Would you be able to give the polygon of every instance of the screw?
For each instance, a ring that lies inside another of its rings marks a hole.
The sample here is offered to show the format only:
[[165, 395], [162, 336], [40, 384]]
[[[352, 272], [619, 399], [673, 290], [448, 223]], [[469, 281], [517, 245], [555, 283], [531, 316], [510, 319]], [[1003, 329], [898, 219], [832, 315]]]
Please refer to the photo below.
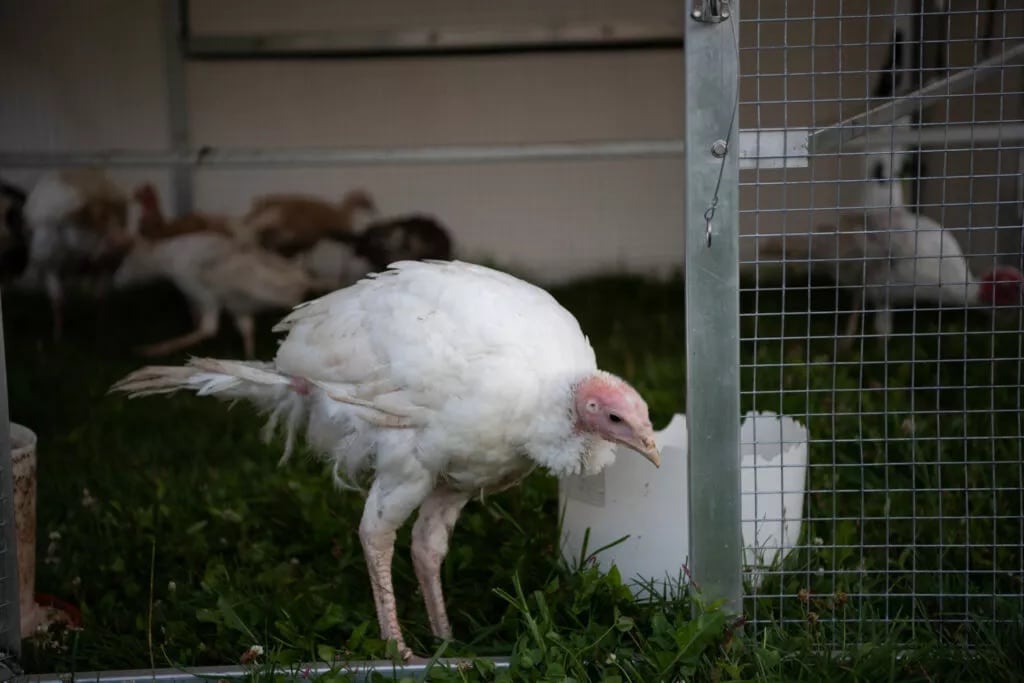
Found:
[[711, 147], [711, 152], [714, 157], [721, 159], [726, 155], [727, 151], [727, 144], [724, 140], [720, 139], [714, 142]]

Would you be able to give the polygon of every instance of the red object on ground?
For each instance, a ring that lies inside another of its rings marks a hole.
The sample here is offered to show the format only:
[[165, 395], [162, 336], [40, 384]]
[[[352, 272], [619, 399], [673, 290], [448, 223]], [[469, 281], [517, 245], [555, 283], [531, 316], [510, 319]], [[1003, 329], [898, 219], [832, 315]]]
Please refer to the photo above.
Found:
[[46, 594], [36, 593], [34, 598], [39, 607], [56, 609], [67, 615], [69, 626], [77, 628], [82, 626], [82, 617], [79, 608], [75, 605], [59, 598]]

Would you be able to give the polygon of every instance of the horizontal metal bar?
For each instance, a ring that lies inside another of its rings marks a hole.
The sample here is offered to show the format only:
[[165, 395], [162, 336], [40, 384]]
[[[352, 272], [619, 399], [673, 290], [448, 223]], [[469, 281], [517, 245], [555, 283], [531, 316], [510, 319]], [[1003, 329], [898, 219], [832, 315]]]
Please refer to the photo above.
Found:
[[811, 154], [820, 154], [842, 148], [855, 139], [866, 134], [870, 126], [891, 124], [901, 117], [934, 102], [946, 100], [949, 95], [969, 90], [977, 81], [1005, 65], [1016, 63], [1024, 59], [1024, 42], [971, 67], [960, 70], [948, 77], [930, 83], [921, 88], [831, 126], [812, 132], [808, 139], [808, 148]]
[[[283, 149], [206, 147], [188, 151], [101, 150], [66, 152], [34, 151], [0, 151], [0, 168], [45, 168], [88, 165], [149, 168], [180, 167], [224, 168], [428, 164], [446, 164], [589, 160], [628, 158], [682, 158], [684, 141], [672, 139], [459, 146], [375, 148], [301, 148]], [[913, 130], [895, 126], [875, 130], [850, 142], [847, 151], [858, 150], [868, 143], [878, 142], [940, 148], [947, 144], [1024, 142], [1024, 123], [933, 125]], [[807, 167], [809, 128], [753, 129], [739, 131], [740, 169]]]
[[[843, 153], [859, 153], [872, 145], [891, 145], [893, 149], [908, 146], [940, 149], [952, 144], [961, 145], [975, 145], [989, 143], [1007, 144], [1024, 142], [1024, 123], [1015, 122], [984, 123], [928, 124], [919, 128], [911, 128], [893, 123], [877, 125], [849, 139], [843, 146]], [[809, 155], [830, 155], [837, 151], [819, 144], [812, 150], [809, 145], [814, 133], [811, 129], [793, 128], [786, 130], [760, 132], [761, 137], [769, 136], [767, 146], [762, 142], [759, 150], [753, 141], [745, 141], [740, 152], [741, 158], [753, 151], [759, 168], [782, 167], [782, 163], [774, 164], [776, 158], [773, 153], [781, 156], [779, 135], [785, 134], [787, 140], [784, 151], [787, 167], [806, 166], [806, 162], [800, 163], [797, 157], [802, 153]], [[757, 136], [759, 131], [743, 131], [744, 135]]]
[[613, 21], [609, 22], [574, 22], [515, 27], [428, 27], [411, 29], [307, 32], [252, 35], [212, 34], [188, 36], [185, 45], [186, 55], [192, 59], [221, 60], [299, 58], [357, 58], [399, 56], [436, 56], [590, 49], [683, 48], [682, 29], [672, 24], [643, 24]]
[[[194, 683], [200, 679], [239, 679], [252, 676], [254, 670], [250, 667], [233, 666], [174, 669], [170, 668], [87, 672], [75, 673], [73, 680], [106, 683], [158, 682], [163, 683]], [[371, 673], [398, 680], [411, 677], [415, 680], [423, 680], [427, 672], [427, 662], [396, 665], [389, 661], [379, 660], [341, 663], [330, 666], [325, 663], [296, 666], [294, 679], [312, 679], [328, 673], [341, 671], [356, 681], [368, 681]], [[30, 674], [19, 679], [25, 683], [68, 683], [69, 674]], [[509, 657], [476, 657], [493, 663], [495, 670], [503, 670], [509, 667]], [[444, 658], [436, 661], [433, 666], [457, 667], [467, 660], [455, 658]], [[277, 671], [278, 676], [288, 672]]]
[[[479, 163], [530, 161], [563, 161], [596, 159], [682, 157], [685, 148], [682, 140], [664, 139], [656, 140], [609, 141], [496, 145], [388, 148], [304, 148], [282, 149], [204, 147], [193, 151], [164, 151], [104, 150], [73, 152], [28, 151], [22, 152], [0, 152], [0, 167], [48, 167], [94, 165], [109, 167], [172, 167], [187, 166], [217, 168], [230, 167], [317, 166]], [[806, 130], [741, 131], [739, 142], [742, 168], [754, 168], [760, 164], [774, 167], [806, 165]]]
[[850, 141], [844, 146], [844, 150], [860, 150], [870, 145], [891, 143], [895, 146], [913, 145], [923, 147], [935, 147], [940, 148], [948, 144], [977, 143], [1007, 143], [1024, 141], [1024, 123], [1017, 122], [976, 124], [962, 123], [946, 125], [936, 124], [927, 124], [919, 128], [908, 128], [894, 124], [889, 124], [889, 129], [872, 127], [871, 131]]
[[388, 148], [303, 148], [281, 149], [205, 147], [194, 151], [158, 151], [106, 150], [79, 152], [0, 152], [0, 167], [43, 167], [89, 165], [143, 167], [171, 167], [176, 166], [219, 167], [323, 166], [474, 163], [646, 157], [680, 157], [683, 152], [682, 140], [644, 140], [637, 141], [582, 142], [505, 145], [455, 146]]

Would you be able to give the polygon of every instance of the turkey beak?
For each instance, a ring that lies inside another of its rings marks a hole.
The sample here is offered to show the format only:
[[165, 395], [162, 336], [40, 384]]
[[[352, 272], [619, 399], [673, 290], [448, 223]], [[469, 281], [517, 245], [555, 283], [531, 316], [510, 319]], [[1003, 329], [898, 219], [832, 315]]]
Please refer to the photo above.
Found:
[[660, 467], [661, 460], [658, 447], [652, 433], [642, 434], [637, 435], [636, 439], [624, 444], [648, 460], [656, 467]]
[[641, 439], [641, 443], [643, 447], [639, 452], [657, 468], [660, 467], [660, 453], [654, 438], [650, 436], [646, 436]]

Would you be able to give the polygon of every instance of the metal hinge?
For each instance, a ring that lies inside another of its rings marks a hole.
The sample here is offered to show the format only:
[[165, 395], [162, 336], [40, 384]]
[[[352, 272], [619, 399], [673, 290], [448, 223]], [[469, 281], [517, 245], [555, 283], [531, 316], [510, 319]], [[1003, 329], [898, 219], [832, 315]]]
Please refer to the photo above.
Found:
[[730, 4], [730, 0], [695, 0], [694, 7], [691, 13], [693, 19], [706, 23], [719, 23], [724, 21], [730, 17], [731, 13]]

